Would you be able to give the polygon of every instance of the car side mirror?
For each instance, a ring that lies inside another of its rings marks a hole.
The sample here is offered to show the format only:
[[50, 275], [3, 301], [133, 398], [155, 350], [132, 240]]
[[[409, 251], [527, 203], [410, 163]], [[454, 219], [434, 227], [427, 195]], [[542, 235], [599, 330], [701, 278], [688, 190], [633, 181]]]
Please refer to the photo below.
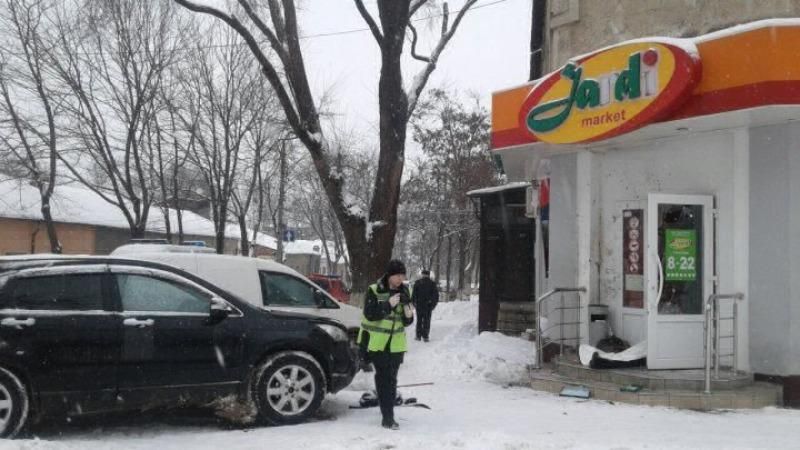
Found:
[[232, 307], [225, 301], [220, 298], [214, 297], [211, 301], [210, 307], [209, 322], [211, 324], [215, 324], [220, 322], [224, 320], [231, 315], [233, 311]]

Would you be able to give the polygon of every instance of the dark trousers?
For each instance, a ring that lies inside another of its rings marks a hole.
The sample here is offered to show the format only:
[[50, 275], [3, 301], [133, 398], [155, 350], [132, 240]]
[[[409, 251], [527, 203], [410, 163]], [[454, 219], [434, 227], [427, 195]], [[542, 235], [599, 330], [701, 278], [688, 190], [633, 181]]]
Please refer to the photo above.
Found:
[[370, 358], [375, 368], [375, 384], [379, 402], [380, 408], [384, 423], [390, 423], [394, 420], [394, 416], [393, 412], [397, 388], [397, 376], [399, 367], [403, 360], [403, 353], [392, 353], [386, 351], [382, 352], [370, 352]]
[[418, 306], [416, 309], [417, 314], [416, 321], [416, 338], [429, 338], [430, 328], [431, 324], [431, 320], [433, 309], [428, 306]]

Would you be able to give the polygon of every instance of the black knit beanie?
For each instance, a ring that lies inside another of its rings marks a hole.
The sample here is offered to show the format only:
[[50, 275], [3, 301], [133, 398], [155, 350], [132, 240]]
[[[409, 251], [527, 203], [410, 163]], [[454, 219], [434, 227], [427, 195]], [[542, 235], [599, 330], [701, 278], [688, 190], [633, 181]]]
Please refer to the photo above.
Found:
[[386, 270], [386, 276], [389, 277], [393, 275], [400, 274], [406, 275], [406, 268], [404, 263], [400, 260], [392, 259], [388, 264]]

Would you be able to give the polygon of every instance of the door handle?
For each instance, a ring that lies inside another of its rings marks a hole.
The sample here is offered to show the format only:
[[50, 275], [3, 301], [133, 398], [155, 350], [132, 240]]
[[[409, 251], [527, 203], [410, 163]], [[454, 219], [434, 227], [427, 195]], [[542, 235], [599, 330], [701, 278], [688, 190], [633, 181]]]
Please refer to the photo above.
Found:
[[655, 308], [657, 310], [661, 297], [663, 293], [664, 281], [663, 266], [660, 258], [657, 252], [653, 252], [653, 255], [657, 264], [657, 273], [659, 282], [658, 285], [658, 291], [657, 291]]
[[133, 318], [128, 318], [123, 321], [123, 326], [142, 328], [151, 327], [155, 324], [153, 319], [140, 320]]
[[15, 318], [6, 318], [0, 321], [0, 326], [7, 327], [15, 328], [21, 331], [25, 327], [30, 327], [36, 324], [36, 320], [33, 318], [28, 318], [24, 320], [20, 320]]

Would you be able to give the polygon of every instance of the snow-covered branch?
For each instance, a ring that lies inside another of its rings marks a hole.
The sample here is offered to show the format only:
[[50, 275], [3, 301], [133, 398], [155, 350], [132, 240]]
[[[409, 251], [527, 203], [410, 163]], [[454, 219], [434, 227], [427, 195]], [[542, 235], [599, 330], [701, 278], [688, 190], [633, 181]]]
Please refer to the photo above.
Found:
[[453, 22], [452, 26], [448, 27], [449, 17], [449, 9], [446, 2], [443, 6], [443, 19], [441, 36], [438, 43], [431, 54], [427, 65], [414, 78], [408, 92], [408, 112], [409, 116], [413, 114], [420, 96], [426, 85], [428, 80], [435, 69], [439, 58], [441, 54], [455, 33], [462, 19], [467, 12], [478, 0], [468, 0], [458, 12]]

